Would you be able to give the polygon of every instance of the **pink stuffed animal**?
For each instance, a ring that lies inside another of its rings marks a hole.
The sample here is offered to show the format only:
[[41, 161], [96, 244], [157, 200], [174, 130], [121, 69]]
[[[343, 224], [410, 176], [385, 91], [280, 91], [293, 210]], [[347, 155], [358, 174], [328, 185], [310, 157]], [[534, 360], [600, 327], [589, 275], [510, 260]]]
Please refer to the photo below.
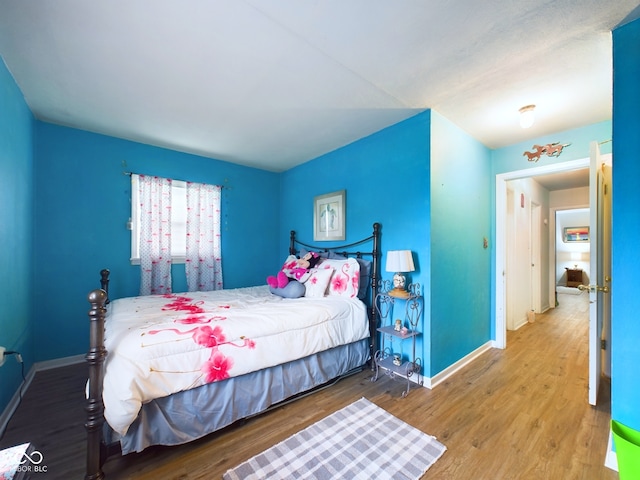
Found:
[[320, 256], [314, 252], [308, 252], [303, 257], [286, 262], [276, 276], [271, 276], [267, 277], [267, 284], [273, 288], [283, 288], [292, 280], [296, 280], [303, 284], [311, 274], [310, 269], [316, 266], [320, 260]]

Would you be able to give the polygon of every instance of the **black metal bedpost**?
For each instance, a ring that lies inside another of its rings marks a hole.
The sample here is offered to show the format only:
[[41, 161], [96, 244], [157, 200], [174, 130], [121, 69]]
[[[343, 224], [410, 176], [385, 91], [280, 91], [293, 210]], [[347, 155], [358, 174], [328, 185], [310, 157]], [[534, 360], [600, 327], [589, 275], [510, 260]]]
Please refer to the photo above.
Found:
[[379, 243], [381, 231], [380, 230], [380, 223], [373, 223], [373, 247], [372, 254], [373, 258], [372, 263], [371, 288], [372, 297], [370, 307], [370, 340], [371, 370], [375, 368], [374, 356], [378, 349], [377, 335], [378, 317], [377, 308], [376, 304], [380, 278], [379, 262], [380, 258]]
[[88, 298], [91, 308], [88, 313], [90, 320], [90, 348], [85, 358], [89, 365], [89, 387], [87, 404], [85, 408], [87, 415], [85, 426], [87, 433], [87, 459], [85, 480], [99, 480], [105, 477], [101, 469], [102, 463], [101, 455], [102, 445], [102, 430], [104, 422], [104, 407], [102, 399], [103, 375], [103, 364], [107, 353], [104, 344], [104, 329], [106, 310], [106, 304], [108, 296], [105, 290], [99, 289], [89, 293]]
[[109, 278], [110, 272], [108, 269], [104, 269], [100, 271], [101, 278], [100, 282], [101, 286], [101, 289], [105, 291], [107, 295], [106, 304], [109, 304], [110, 300], [109, 299]]
[[292, 255], [296, 255], [295, 236], [295, 232], [296, 231], [292, 230], [290, 232], [290, 239], [289, 254]]

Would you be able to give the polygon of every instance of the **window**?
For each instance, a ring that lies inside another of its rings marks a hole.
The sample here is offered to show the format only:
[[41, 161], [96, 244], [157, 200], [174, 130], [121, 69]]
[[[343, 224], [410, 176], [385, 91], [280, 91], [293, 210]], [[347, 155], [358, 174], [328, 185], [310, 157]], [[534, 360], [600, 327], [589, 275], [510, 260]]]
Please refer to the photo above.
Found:
[[[186, 182], [180, 181], [172, 180], [171, 193], [171, 233], [172, 237], [171, 242], [171, 249], [172, 263], [176, 264], [185, 263], [186, 253], [186, 229], [187, 213]], [[131, 240], [131, 263], [135, 265], [140, 265], [140, 252], [139, 248], [140, 240], [140, 214], [139, 210], [140, 206], [138, 183], [138, 174], [132, 174], [131, 177]]]
[[131, 261], [141, 266], [141, 295], [171, 293], [172, 264], [181, 263], [185, 265], [185, 272], [189, 291], [207, 291], [223, 289], [220, 220], [221, 186], [191, 182], [185, 182], [154, 176], [132, 174], [132, 211], [131, 218], [132, 244]]

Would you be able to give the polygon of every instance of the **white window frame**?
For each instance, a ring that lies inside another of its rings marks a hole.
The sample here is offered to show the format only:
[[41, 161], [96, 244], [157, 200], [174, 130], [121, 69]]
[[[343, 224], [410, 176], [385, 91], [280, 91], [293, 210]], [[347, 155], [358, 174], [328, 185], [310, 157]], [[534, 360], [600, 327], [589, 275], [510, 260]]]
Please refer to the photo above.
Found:
[[[172, 206], [171, 210], [172, 224], [171, 229], [172, 239], [172, 264], [184, 264], [186, 257], [186, 222], [187, 218], [186, 187], [186, 182], [177, 180], [172, 180], [171, 185], [172, 190], [171, 195], [171, 202]], [[139, 207], [140, 207], [138, 187], [138, 174], [131, 174], [131, 215], [129, 225], [131, 232], [131, 252], [130, 261], [132, 265], [140, 265], [139, 247], [140, 235], [140, 220]]]

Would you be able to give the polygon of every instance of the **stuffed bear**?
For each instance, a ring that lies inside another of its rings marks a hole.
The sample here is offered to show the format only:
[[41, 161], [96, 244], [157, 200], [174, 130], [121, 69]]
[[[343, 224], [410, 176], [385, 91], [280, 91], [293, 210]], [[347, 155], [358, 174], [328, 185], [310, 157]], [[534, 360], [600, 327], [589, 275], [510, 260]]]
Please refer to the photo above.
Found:
[[305, 255], [298, 259], [294, 259], [286, 262], [276, 276], [269, 276], [267, 279], [267, 284], [273, 288], [284, 288], [291, 280], [295, 280], [303, 284], [308, 279], [311, 274], [310, 270], [317, 265], [321, 258], [316, 252], [308, 252]]

